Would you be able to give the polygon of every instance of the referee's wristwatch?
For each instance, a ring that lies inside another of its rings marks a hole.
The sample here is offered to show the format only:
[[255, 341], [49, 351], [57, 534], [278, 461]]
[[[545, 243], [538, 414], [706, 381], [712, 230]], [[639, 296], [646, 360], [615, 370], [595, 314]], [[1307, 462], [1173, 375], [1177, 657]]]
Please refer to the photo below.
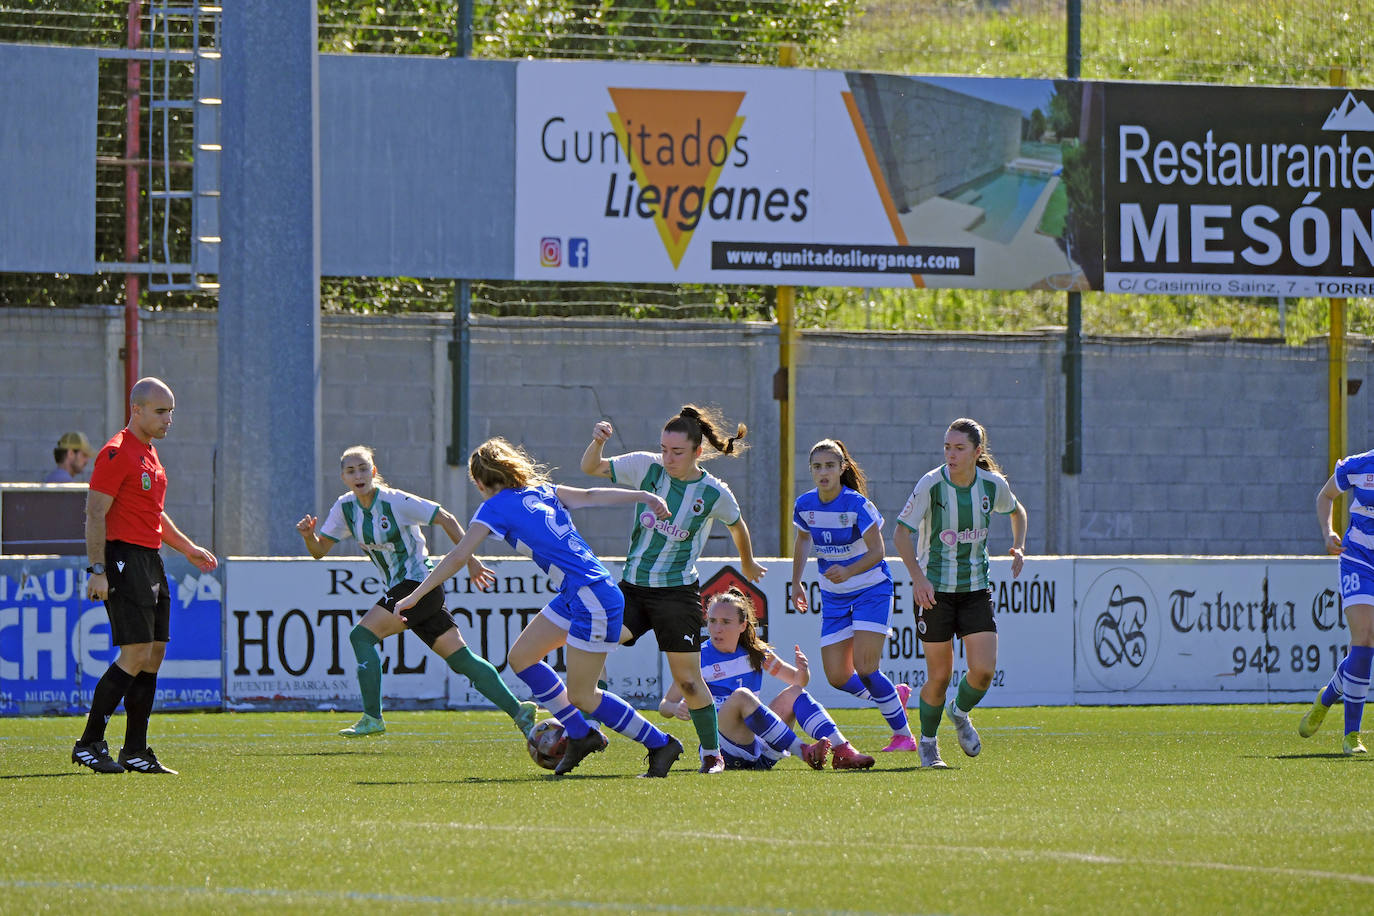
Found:
[[91, 575], [98, 575], [102, 576], [105, 575], [105, 567], [103, 563], [94, 563], [94, 564], [86, 568], [87, 573]]

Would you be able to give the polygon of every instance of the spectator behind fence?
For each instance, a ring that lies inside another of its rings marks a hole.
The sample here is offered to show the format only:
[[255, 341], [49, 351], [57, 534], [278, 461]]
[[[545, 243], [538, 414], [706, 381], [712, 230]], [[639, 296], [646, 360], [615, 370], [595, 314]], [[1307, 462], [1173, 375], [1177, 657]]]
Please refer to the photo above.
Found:
[[77, 476], [83, 473], [94, 452], [89, 441], [84, 433], [79, 431], [72, 431], [62, 435], [53, 451], [56, 466], [44, 479], [44, 483], [64, 483], [77, 482]]

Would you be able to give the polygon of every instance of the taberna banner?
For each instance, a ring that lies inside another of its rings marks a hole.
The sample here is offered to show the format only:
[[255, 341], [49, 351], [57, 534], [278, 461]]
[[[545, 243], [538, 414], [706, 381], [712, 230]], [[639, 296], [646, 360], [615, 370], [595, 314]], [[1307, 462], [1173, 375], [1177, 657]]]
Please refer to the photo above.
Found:
[[1076, 559], [1078, 621], [1076, 629], [1075, 699], [1080, 703], [1308, 702], [1344, 657], [1349, 639], [1336, 582], [1337, 564], [1333, 558], [1143, 559], [1120, 557]]
[[1103, 152], [1105, 289], [1109, 292], [1264, 296], [1374, 296], [1374, 209], [1370, 205], [1374, 176], [1374, 92], [1364, 90], [1106, 83]]
[[[117, 656], [104, 604], [86, 600], [85, 558], [55, 558], [0, 560], [0, 715], [85, 714], [97, 681]], [[216, 573], [201, 573], [178, 554], [163, 556], [170, 589], [170, 639], [159, 674], [155, 703], [158, 709], [220, 708], [221, 704], [221, 585]]]

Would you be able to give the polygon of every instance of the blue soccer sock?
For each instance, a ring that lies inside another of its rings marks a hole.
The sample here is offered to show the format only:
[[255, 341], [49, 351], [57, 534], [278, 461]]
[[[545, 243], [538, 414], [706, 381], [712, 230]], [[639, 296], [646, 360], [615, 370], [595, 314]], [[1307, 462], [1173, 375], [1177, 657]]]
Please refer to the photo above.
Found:
[[744, 718], [745, 724], [768, 745], [779, 753], [790, 752], [795, 756], [800, 756], [802, 751], [802, 742], [791, 728], [767, 706], [761, 705]]
[[844, 691], [862, 700], [872, 700], [872, 695], [862, 681], [857, 673], [851, 673], [850, 677], [844, 684], [836, 685], [839, 689]]
[[595, 718], [617, 732], [651, 749], [657, 749], [668, 743], [668, 735], [653, 725], [624, 700], [615, 694], [608, 691], [603, 691], [601, 700], [594, 714]]
[[1359, 732], [1361, 728], [1362, 716], [1366, 699], [1369, 691], [1371, 670], [1371, 660], [1374, 656], [1374, 647], [1351, 645], [1346, 661], [1342, 666], [1345, 670], [1344, 683], [1344, 701], [1345, 733]]
[[879, 669], [867, 675], [862, 674], [856, 675], [867, 688], [882, 715], [895, 734], [911, 737], [911, 732], [905, 710], [893, 684]]
[[793, 712], [800, 727], [815, 739], [829, 738], [833, 746], [843, 744], [846, 740], [840, 732], [832, 717], [828, 713], [807, 691], [803, 690], [793, 703]]
[[1321, 693], [1319, 698], [1322, 705], [1329, 707], [1342, 697], [1342, 690], [1343, 674], [1348, 664], [1349, 658], [1348, 656], [1339, 663], [1335, 672]]
[[530, 688], [534, 700], [546, 709], [562, 723], [568, 738], [580, 738], [590, 733], [590, 727], [580, 711], [569, 702], [565, 686], [551, 666], [542, 660], [516, 673], [517, 677]]

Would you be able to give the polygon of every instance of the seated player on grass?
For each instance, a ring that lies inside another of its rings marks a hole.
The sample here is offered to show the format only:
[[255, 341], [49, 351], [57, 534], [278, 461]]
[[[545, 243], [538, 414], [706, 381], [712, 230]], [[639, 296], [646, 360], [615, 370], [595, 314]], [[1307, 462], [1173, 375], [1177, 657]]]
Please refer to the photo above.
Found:
[[[787, 752], [797, 756], [814, 769], [823, 769], [828, 753], [835, 769], [865, 769], [873, 766], [875, 758], [859, 753], [844, 737], [826, 710], [804, 689], [810, 679], [809, 662], [798, 646], [794, 647], [795, 665], [783, 662], [757, 634], [757, 616], [751, 600], [734, 588], [712, 599], [707, 612], [708, 641], [702, 646], [702, 674], [717, 708], [721, 746], [726, 769], [770, 770]], [[661, 715], [689, 720], [691, 716], [679, 687], [675, 682], [659, 705]], [[766, 706], [758, 696], [764, 670], [789, 685]], [[816, 741], [805, 745], [789, 725], [797, 721]]]

